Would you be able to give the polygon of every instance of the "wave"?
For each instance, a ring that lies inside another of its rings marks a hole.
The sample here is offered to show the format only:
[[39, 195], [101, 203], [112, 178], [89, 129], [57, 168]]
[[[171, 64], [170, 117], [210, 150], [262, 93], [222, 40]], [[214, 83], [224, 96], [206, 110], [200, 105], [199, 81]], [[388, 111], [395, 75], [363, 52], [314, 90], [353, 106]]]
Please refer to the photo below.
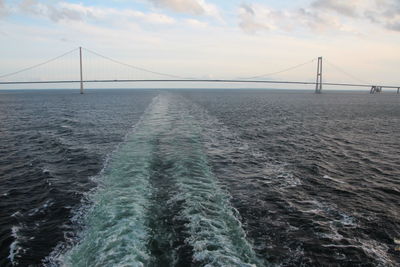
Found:
[[9, 254], [8, 258], [10, 261], [12, 265], [16, 265], [17, 263], [18, 254], [25, 249], [19, 244], [26, 238], [24, 238], [20, 232], [20, 231], [22, 227], [21, 225], [18, 226], [13, 226], [11, 229], [11, 235], [14, 239], [9, 248]]

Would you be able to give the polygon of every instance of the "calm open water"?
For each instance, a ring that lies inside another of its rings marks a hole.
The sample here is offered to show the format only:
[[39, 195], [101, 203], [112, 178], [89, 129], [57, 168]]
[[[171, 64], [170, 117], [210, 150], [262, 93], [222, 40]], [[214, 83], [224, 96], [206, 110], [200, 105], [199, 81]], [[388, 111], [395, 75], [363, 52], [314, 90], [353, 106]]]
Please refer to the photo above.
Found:
[[400, 96], [388, 92], [380, 95], [370, 95], [366, 92], [329, 92], [319, 95], [304, 91], [240, 90], [89, 90], [84, 96], [70, 90], [19, 91], [0, 91], [0, 266], [257, 266], [399, 266], [400, 257]]

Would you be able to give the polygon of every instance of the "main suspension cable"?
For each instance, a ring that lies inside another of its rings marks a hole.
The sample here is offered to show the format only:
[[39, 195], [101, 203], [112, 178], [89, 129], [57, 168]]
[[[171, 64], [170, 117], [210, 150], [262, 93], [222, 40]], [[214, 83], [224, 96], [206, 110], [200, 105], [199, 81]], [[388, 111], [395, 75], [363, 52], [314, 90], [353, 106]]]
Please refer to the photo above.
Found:
[[11, 76], [36, 68], [44, 65], [54, 61], [67, 55], [78, 50], [78, 48], [76, 48], [72, 50], [65, 53], [61, 55], [50, 59], [43, 62], [26, 68], [13, 72], [6, 74], [0, 76], [0, 79]]
[[315, 61], [316, 61], [317, 58], [315, 58], [310, 61], [305, 62], [282, 70], [265, 74], [261, 75], [254, 76], [250, 77], [242, 77], [238, 79], [242, 79], [245, 80], [248, 79], [252, 79], [266, 77], [278, 74], [292, 70], [303, 66], [311, 63]]
[[158, 72], [150, 70], [140, 67], [125, 63], [114, 59], [109, 57], [105, 56], [93, 51], [86, 48], [82, 48], [86, 51], [88, 51], [88, 52], [113, 62], [127, 67], [145, 72], [154, 74], [168, 77], [172, 78], [187, 79], [187, 78], [180, 76], [175, 75], [166, 73]]
[[367, 83], [368, 83], [368, 82], [362, 79], [360, 79], [357, 77], [351, 74], [339, 67], [332, 63], [327, 60], [324, 60], [327, 64], [333, 67], [340, 72], [355, 80], [359, 81], [357, 82]]

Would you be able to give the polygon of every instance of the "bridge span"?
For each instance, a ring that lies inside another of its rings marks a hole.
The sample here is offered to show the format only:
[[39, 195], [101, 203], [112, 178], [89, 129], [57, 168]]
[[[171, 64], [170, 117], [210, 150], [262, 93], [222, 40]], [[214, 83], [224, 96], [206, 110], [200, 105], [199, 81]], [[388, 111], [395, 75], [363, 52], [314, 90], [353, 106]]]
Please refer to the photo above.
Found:
[[[244, 84], [278, 84], [301, 85], [311, 85], [315, 86], [315, 93], [322, 93], [323, 86], [338, 86], [349, 87], [370, 88], [370, 94], [381, 93], [383, 88], [393, 89], [397, 90], [397, 94], [400, 94], [400, 85], [378, 85], [365, 82], [361, 83], [323, 82], [323, 74], [322, 70], [323, 64], [323, 58], [319, 57], [310, 61], [282, 70], [262, 75], [257, 76], [233, 79], [208, 79], [186, 78], [175, 75], [158, 72], [139, 67], [124, 63], [81, 47], [80, 47], [51, 59], [36, 65], [6, 74], [0, 76], [0, 85], [37, 84], [80, 84], [80, 93], [84, 94], [84, 84], [91, 83], [172, 83], [221, 83]], [[129, 68], [170, 78], [167, 79], [84, 79], [83, 49], [95, 55], [112, 62]], [[79, 79], [34, 80], [27, 81], [27, 80], [18, 81], [14, 80], [4, 80], [4, 79], [42, 66], [57, 60], [76, 51], [79, 51]], [[260, 79], [260, 78], [293, 70], [315, 61], [317, 60], [317, 70], [315, 82], [305, 81], [275, 80]], [[349, 76], [354, 78], [354, 76], [336, 67], [339, 70]], [[361, 80], [356, 78], [354, 79]]]

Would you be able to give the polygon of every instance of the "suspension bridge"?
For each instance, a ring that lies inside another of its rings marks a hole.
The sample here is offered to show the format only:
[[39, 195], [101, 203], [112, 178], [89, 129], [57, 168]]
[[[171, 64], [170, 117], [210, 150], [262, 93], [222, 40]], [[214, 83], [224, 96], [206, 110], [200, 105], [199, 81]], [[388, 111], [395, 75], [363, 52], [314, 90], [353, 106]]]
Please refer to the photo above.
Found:
[[[80, 93], [84, 94], [84, 84], [97, 83], [148, 83], [152, 82], [171, 83], [210, 83], [243, 84], [276, 84], [299, 85], [306, 85], [315, 86], [315, 93], [320, 94], [324, 86], [334, 86], [368, 88], [371, 94], [380, 93], [385, 88], [397, 90], [398, 95], [400, 92], [400, 86], [376, 84], [372, 84], [358, 78], [332, 63], [328, 62], [328, 64], [347, 76], [357, 81], [357, 83], [345, 82], [323, 82], [323, 58], [319, 57], [306, 62], [277, 71], [261, 75], [228, 79], [207, 79], [188, 77], [184, 77], [177, 75], [155, 71], [141, 67], [135, 66], [103, 55], [86, 48], [79, 47], [58, 56], [37, 64], [11, 72], [0, 75], [0, 85], [47, 84], [80, 84]], [[315, 62], [316, 62], [316, 76], [313, 81], [301, 81], [270, 79], [265, 78], [292, 71]], [[118, 77], [108, 78], [110, 70], [96, 68], [92, 70], [85, 68], [84, 53], [97, 57], [110, 64], [116, 65], [125, 69], [124, 71], [118, 70], [116, 72], [126, 74]], [[79, 68], [79, 75], [70, 75], [66, 79], [63, 75], [66, 73], [63, 67], [54, 67], [54, 63], [69, 56], [68, 66], [73, 69]], [[127, 69], [146, 74], [152, 75], [152, 77], [146, 77], [135, 75], [135, 79], [126, 72]], [[50, 69], [53, 74], [49, 76], [49, 69]], [[23, 74], [30, 74], [30, 76], [23, 76]]]

